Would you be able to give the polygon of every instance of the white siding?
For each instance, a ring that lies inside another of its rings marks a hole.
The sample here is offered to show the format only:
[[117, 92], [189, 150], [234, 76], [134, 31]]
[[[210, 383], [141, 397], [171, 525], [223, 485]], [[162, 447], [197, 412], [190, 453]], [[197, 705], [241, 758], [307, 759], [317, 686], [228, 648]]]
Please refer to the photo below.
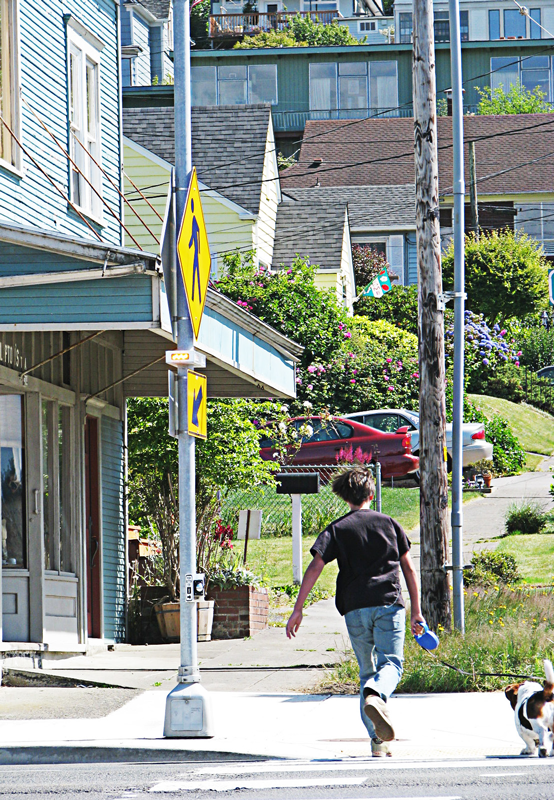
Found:
[[278, 205], [281, 200], [275, 142], [272, 125], [269, 125], [263, 171], [259, 213], [254, 235], [256, 239], [258, 260], [267, 265], [271, 265], [273, 258], [277, 210]]

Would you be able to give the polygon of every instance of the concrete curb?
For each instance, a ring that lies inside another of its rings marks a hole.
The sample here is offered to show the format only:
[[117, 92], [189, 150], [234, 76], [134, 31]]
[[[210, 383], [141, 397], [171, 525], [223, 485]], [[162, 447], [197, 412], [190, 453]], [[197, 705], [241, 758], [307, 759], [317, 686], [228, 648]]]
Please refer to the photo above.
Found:
[[267, 760], [268, 756], [258, 756], [248, 753], [221, 751], [197, 750], [151, 747], [135, 747], [75, 745], [67, 746], [38, 746], [27, 746], [0, 747], [0, 766], [29, 765], [38, 765], [100, 763], [147, 763], [152, 762], [161, 763], [166, 762], [199, 763], [218, 761], [230, 762], [239, 761], [250, 761], [255, 762]]

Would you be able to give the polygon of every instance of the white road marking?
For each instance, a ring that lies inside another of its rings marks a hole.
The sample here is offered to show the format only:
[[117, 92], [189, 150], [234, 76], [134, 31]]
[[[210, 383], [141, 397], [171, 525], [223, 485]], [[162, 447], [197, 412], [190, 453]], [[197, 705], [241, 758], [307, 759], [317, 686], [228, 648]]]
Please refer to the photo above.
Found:
[[522, 772], [514, 772], [510, 773], [483, 773], [478, 777], [502, 777], [521, 776], [526, 774], [528, 773]]
[[515, 755], [514, 757], [493, 758], [469, 761], [451, 761], [447, 759], [438, 762], [420, 760], [416, 761], [403, 760], [398, 762], [394, 758], [380, 759], [353, 759], [346, 761], [328, 761], [290, 762], [283, 760], [259, 763], [245, 762], [229, 765], [193, 769], [179, 777], [206, 775], [233, 775], [271, 773], [276, 773], [285, 770], [289, 773], [296, 772], [319, 772], [377, 770], [382, 769], [395, 770], [479, 768], [483, 769], [522, 766], [522, 759], [525, 763], [525, 767], [554, 767], [554, 761], [536, 758], [524, 759]]
[[260, 790], [294, 788], [305, 788], [360, 785], [365, 781], [365, 777], [359, 778], [311, 779], [254, 780], [244, 780], [238, 779], [234, 780], [194, 782], [172, 781], [161, 782], [150, 789], [150, 792], [208, 791], [230, 791], [244, 789]]

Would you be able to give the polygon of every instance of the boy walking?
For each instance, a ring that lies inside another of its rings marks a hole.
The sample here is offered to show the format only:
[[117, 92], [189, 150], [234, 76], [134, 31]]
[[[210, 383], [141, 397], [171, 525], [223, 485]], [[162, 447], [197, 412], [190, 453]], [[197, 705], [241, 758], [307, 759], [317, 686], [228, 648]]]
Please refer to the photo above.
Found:
[[294, 637], [302, 621], [303, 604], [326, 564], [337, 558], [339, 569], [336, 592], [336, 607], [345, 620], [351, 643], [359, 665], [361, 716], [371, 739], [372, 755], [378, 757], [391, 754], [387, 743], [396, 737], [386, 703], [401, 679], [405, 628], [405, 609], [401, 589], [399, 567], [403, 573], [410, 597], [412, 634], [420, 633], [423, 620], [420, 607], [416, 574], [410, 554], [410, 543], [401, 526], [390, 517], [371, 510], [370, 506], [376, 488], [370, 470], [356, 467], [347, 470], [335, 478], [332, 485], [333, 492], [346, 501], [351, 509], [349, 513], [331, 523], [318, 537], [311, 549], [313, 560], [306, 569], [296, 603], [286, 626], [287, 638]]

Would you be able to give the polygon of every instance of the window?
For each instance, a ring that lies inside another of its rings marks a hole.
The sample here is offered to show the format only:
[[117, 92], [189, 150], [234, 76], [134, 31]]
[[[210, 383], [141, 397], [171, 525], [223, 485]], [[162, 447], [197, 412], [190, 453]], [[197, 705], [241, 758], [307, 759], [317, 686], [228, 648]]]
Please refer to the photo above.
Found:
[[[7, 124], [18, 137], [19, 135], [18, 72], [15, 6], [14, 0], [0, 0], [0, 113]], [[14, 166], [19, 166], [19, 148], [5, 125], [0, 122], [0, 159]]]
[[526, 18], [520, 13], [519, 9], [504, 9], [504, 38], [526, 38]]
[[552, 89], [552, 63], [549, 56], [532, 56], [519, 58], [515, 57], [491, 58], [491, 78], [490, 85], [493, 90], [501, 86], [505, 92], [509, 91], [510, 86], [519, 82], [526, 88], [532, 91], [537, 87], [545, 94], [545, 100], [551, 103], [553, 98]]
[[442, 42], [450, 42], [449, 15], [448, 11], [434, 11], [434, 30], [435, 42], [439, 43]]
[[42, 400], [42, 458], [43, 494], [44, 566], [46, 570], [62, 572], [73, 572], [71, 504], [71, 409], [49, 400]]
[[495, 40], [500, 38], [500, 10], [489, 10], [489, 40]]
[[277, 104], [278, 100], [277, 91], [277, 66], [270, 64], [251, 65], [191, 67], [192, 102], [193, 106], [203, 106], [266, 103]]
[[539, 25], [541, 24], [541, 9], [540, 8], [536, 9], [530, 9], [529, 34], [529, 38], [534, 39], [540, 39], [542, 35], [541, 27], [540, 29]]
[[460, 11], [460, 37], [462, 42], [469, 41], [469, 13], [466, 9], [466, 11]]
[[[102, 188], [101, 173], [94, 161], [100, 163], [101, 155], [100, 125], [99, 68], [99, 52], [89, 44], [72, 28], [68, 26], [68, 79], [69, 101], [70, 143], [70, 154], [77, 167], [70, 165], [71, 171], [70, 191], [72, 202], [85, 212], [99, 219], [101, 215], [101, 201], [96, 191], [100, 193]], [[88, 182], [97, 190], [92, 189]]]
[[[370, 110], [394, 110], [398, 104], [397, 75], [397, 61], [385, 61], [381, 62], [351, 62], [310, 64], [310, 108], [313, 118], [327, 118], [335, 116], [346, 118], [356, 116], [356, 110], [362, 116]], [[336, 111], [336, 114], [327, 113]]]
[[377, 30], [377, 25], [375, 21], [360, 21], [359, 24], [359, 32], [373, 32]]
[[412, 43], [413, 27], [413, 17], [412, 13], [399, 13], [399, 43]]
[[26, 487], [25, 473], [23, 419], [24, 402], [22, 395], [0, 395], [0, 474], [2, 554], [2, 568], [26, 568], [27, 562], [25, 491]]

